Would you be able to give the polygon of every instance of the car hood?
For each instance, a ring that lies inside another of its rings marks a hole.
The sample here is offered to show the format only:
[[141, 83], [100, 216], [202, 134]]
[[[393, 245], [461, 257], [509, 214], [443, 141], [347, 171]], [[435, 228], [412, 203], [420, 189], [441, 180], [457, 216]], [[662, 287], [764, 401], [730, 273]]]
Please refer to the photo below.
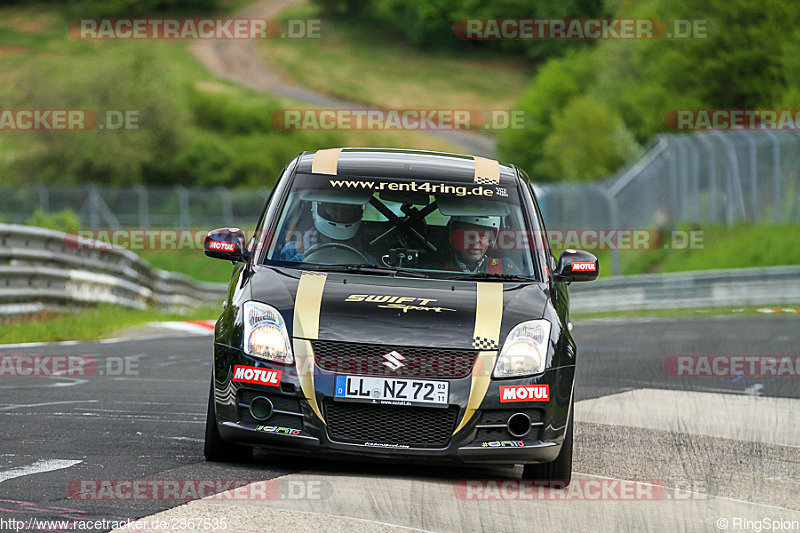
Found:
[[327, 273], [321, 284], [321, 295], [297, 294], [302, 271], [287, 268], [259, 267], [250, 278], [252, 299], [273, 305], [283, 315], [291, 336], [309, 338], [294, 323], [296, 305], [311, 307], [318, 320], [317, 339], [323, 340], [403, 346], [434, 346], [444, 348], [473, 348], [478, 310], [478, 283], [499, 295], [498, 285], [502, 285], [502, 298], [496, 297], [489, 308], [484, 302], [482, 316], [501, 314], [499, 341], [501, 345], [511, 327], [523, 321], [541, 318], [549, 295], [547, 285], [539, 283], [511, 283], [458, 281], [337, 273]]

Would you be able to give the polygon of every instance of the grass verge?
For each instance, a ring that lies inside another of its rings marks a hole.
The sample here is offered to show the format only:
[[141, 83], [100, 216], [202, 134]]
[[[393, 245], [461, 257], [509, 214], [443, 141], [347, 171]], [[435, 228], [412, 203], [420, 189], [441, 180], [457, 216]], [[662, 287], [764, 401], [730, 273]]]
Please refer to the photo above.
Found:
[[168, 250], [136, 251], [139, 256], [156, 268], [185, 274], [198, 281], [225, 283], [230, 281], [233, 266], [230, 262], [205, 256], [202, 250]]
[[[800, 224], [738, 224], [730, 227], [720, 226], [684, 227], [675, 234], [663, 231], [661, 245], [651, 250], [619, 250], [620, 273], [626, 275], [650, 273], [664, 273], [714, 269], [778, 266], [800, 264], [800, 247], [792, 245], [800, 240]], [[612, 275], [611, 251], [586, 249], [598, 257], [600, 264], [600, 277], [607, 277]], [[693, 231], [696, 244], [693, 248], [689, 244]], [[561, 250], [553, 250], [557, 257]], [[581, 248], [577, 242], [574, 247]]]
[[175, 320], [208, 320], [218, 318], [220, 311], [215, 308], [200, 308], [183, 313], [167, 312], [156, 309], [138, 310], [109, 305], [102, 305], [96, 307], [75, 309], [62, 312], [43, 312], [36, 315], [4, 322], [0, 328], [0, 344], [31, 342], [54, 342], [70, 340], [90, 341], [103, 338], [117, 330], [141, 325], [151, 322]]

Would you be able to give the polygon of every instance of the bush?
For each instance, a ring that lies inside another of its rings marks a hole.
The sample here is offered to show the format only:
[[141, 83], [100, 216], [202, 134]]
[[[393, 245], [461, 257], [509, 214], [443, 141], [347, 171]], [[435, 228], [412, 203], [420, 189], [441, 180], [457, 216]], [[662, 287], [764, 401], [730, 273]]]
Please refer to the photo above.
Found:
[[217, 7], [219, 0], [84, 0], [72, 2], [74, 9], [79, 10], [83, 16], [100, 17], [145, 17], [161, 12], [186, 14], [193, 13], [206, 14]]
[[454, 34], [453, 25], [457, 20], [471, 18], [560, 18], [565, 17], [588, 18], [601, 16], [604, 12], [602, 0], [565, 0], [555, 3], [548, 0], [504, 0], [501, 7], [490, 0], [418, 0], [411, 2], [404, 0], [314, 0], [326, 12], [350, 17], [357, 16], [365, 18], [365, 23], [376, 23], [395, 31], [421, 48], [435, 47], [469, 51], [483, 50], [492, 53], [508, 53], [530, 57], [537, 60], [558, 55], [570, 48], [587, 44], [581, 41], [529, 40], [463, 41]]
[[553, 122], [553, 131], [546, 139], [543, 146], [544, 159], [543, 163], [544, 169], [548, 176], [559, 176], [562, 181], [584, 181], [607, 177], [619, 167], [640, 153], [640, 148], [618, 115], [592, 97], [582, 96], [571, 101], [562, 113], [556, 113]]
[[79, 183], [86, 182], [120, 184], [141, 183], [148, 173], [158, 171], [184, 144], [184, 133], [191, 125], [191, 114], [185, 102], [186, 89], [161, 52], [166, 43], [148, 43], [149, 47], [105, 45], [99, 52], [67, 58], [39, 56], [28, 62], [18, 88], [21, 95], [18, 107], [53, 109], [85, 109], [95, 111], [104, 123], [106, 110], [131, 110], [138, 113], [138, 130], [42, 131], [36, 133], [36, 141], [43, 147], [20, 159], [17, 165], [19, 175], [37, 181], [49, 183]]
[[256, 133], [261, 134], [274, 130], [271, 120], [273, 113], [280, 108], [277, 100], [270, 97], [259, 96], [258, 98], [237, 96], [193, 90], [189, 100], [190, 104], [197, 126], [227, 135]]
[[[273, 113], [281, 107], [274, 97], [233, 90], [232, 94], [200, 91], [187, 83], [190, 78], [174, 66], [175, 49], [168, 43], [107, 43], [100, 50], [68, 57], [46, 58], [36, 57], [25, 66], [12, 107], [78, 109], [103, 110], [134, 110], [139, 112], [139, 130], [43, 131], [29, 134], [35, 147], [21, 154], [16, 162], [8, 164], [8, 181], [29, 181], [59, 184], [91, 183], [130, 185], [139, 183], [202, 186], [272, 185], [286, 161], [303, 150], [344, 144], [339, 133], [276, 130], [271, 122]], [[52, 84], [52, 78], [60, 80], [59, 84]]]
[[558, 176], [549, 175], [543, 165], [543, 145], [553, 126], [553, 115], [564, 108], [570, 100], [586, 89], [592, 74], [592, 64], [585, 59], [590, 57], [585, 51], [570, 55], [564, 59], [555, 59], [546, 63], [540, 70], [516, 107], [525, 112], [527, 128], [520, 130], [504, 130], [498, 137], [498, 150], [502, 159], [512, 160], [530, 173], [532, 178], [539, 180], [558, 180]]
[[45, 213], [40, 209], [36, 208], [33, 215], [26, 223], [27, 225], [51, 229], [61, 231], [67, 233], [76, 231], [81, 227], [80, 219], [76, 213], [69, 209], [51, 213]]
[[226, 141], [216, 133], [204, 131], [194, 130], [189, 137], [188, 143], [176, 156], [174, 160], [171, 175], [173, 182], [203, 187], [210, 187], [228, 185], [232, 180], [235, 154]]

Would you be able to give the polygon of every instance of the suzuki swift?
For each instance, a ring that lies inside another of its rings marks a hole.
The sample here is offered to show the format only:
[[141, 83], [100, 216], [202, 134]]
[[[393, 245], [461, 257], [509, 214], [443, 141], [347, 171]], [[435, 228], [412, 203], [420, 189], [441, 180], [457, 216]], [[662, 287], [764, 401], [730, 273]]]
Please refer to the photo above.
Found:
[[524, 478], [570, 481], [572, 457], [574, 382], [577, 348], [569, 329], [568, 283], [596, 279], [599, 261], [587, 251], [565, 250], [556, 262], [549, 247], [542, 214], [529, 179], [519, 168], [481, 157], [408, 150], [345, 148], [302, 153], [286, 166], [271, 193], [249, 241], [239, 228], [211, 230], [204, 243], [205, 255], [235, 262], [224, 310], [216, 326], [205, 441], [205, 458], [215, 461], [247, 459], [255, 445], [268, 453], [305, 454], [355, 459], [452, 464], [523, 464]]

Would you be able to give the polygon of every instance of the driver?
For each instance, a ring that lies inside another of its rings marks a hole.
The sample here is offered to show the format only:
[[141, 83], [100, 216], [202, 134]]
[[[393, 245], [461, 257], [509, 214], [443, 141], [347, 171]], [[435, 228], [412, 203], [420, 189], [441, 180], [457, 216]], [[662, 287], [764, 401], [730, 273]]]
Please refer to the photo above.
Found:
[[487, 253], [495, 244], [500, 226], [500, 216], [451, 216], [447, 226], [450, 248], [444, 261], [443, 270], [474, 273], [520, 274], [520, 270], [508, 259], [499, 258]]
[[363, 252], [361, 240], [357, 235], [363, 218], [364, 204], [355, 204], [313, 201], [311, 210], [314, 227], [305, 232], [302, 242], [296, 241], [288, 241], [281, 250], [280, 259], [286, 261], [305, 261], [304, 252], [318, 245], [332, 243], [338, 243], [350, 246], [363, 253], [371, 261], [375, 261], [371, 255]]

